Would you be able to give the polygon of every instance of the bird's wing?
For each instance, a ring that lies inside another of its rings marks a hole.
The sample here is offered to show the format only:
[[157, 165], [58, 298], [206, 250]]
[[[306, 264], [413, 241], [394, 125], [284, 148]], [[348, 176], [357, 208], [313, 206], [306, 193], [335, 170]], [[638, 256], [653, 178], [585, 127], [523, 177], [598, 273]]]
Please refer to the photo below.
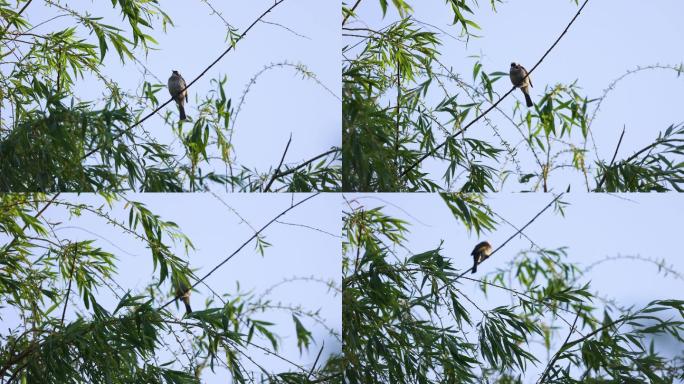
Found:
[[531, 76], [528, 75], [528, 71], [521, 65], [520, 67], [522, 70], [524, 74], [524, 76], [527, 76], [527, 79], [530, 85], [530, 87], [533, 87], [531, 79]]
[[485, 246], [482, 242], [476, 245], [471, 254], [473, 256], [482, 252], [482, 251]]
[[179, 75], [180, 81], [180, 88], [185, 90], [183, 92], [183, 93], [185, 96], [185, 100], [187, 103], [188, 99], [188, 93], [186, 88], [187, 86], [185, 81], [183, 77]]

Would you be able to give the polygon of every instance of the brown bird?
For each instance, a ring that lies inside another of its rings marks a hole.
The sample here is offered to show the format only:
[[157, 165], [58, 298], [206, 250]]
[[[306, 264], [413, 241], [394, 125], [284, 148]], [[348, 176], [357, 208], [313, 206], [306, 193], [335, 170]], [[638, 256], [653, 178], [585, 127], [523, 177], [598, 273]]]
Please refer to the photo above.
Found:
[[482, 262], [491, 255], [492, 251], [491, 245], [486, 240], [477, 244], [470, 255], [473, 256], [474, 263], [472, 268], [471, 273], [476, 273], [478, 264]]
[[186, 87], [186, 82], [177, 70], [173, 70], [171, 75], [168, 81], [168, 88], [171, 95], [173, 99], [176, 103], [178, 107], [180, 115], [180, 120], [186, 120], [186, 116], [184, 106], [185, 102], [187, 102], [188, 98]]
[[520, 88], [523, 93], [525, 97], [527, 108], [531, 107], [534, 105], [530, 97], [529, 92], [529, 88], [533, 86], [528, 72], [522, 65], [512, 62], [510, 69], [509, 76], [514, 86]]
[[191, 290], [189, 286], [183, 281], [178, 281], [175, 294], [176, 295], [176, 299], [180, 298], [183, 302], [186, 310], [186, 314], [191, 314], [192, 310], [190, 304], [190, 298]]

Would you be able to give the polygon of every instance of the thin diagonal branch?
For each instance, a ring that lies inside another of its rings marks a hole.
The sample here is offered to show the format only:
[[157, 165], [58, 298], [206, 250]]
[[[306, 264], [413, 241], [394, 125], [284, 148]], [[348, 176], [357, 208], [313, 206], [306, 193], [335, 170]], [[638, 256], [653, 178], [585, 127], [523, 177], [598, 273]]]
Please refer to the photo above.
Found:
[[360, 4], [361, 0], [357, 0], [355, 4], [352, 7], [349, 12], [344, 18], [342, 24], [343, 27], [346, 23], [348, 19], [354, 12], [358, 5]]
[[[463, 133], [471, 126], [485, 116], [491, 111], [496, 108], [499, 103], [516, 89], [514, 85], [509, 91], [504, 94], [494, 103], [482, 113], [476, 117], [464, 127], [455, 133], [450, 135], [447, 139], [423, 155], [400, 174], [400, 177], [404, 177], [424, 160], [431, 156], [444, 146], [446, 145], [448, 141]], [[532, 72], [539, 66], [566, 33], [578, 17], [588, 2], [590, 0], [585, 0], [584, 2], [575, 15], [563, 31], [555, 41], [528, 73], [525, 78], [529, 77]]]
[[[276, 7], [286, 0], [277, 0], [244, 30], [232, 44], [210, 64], [183, 89], [178, 93], [181, 93], [191, 86], [202, 77], [228, 53], [236, 46], [256, 24]], [[136, 127], [155, 114], [171, 102], [174, 98], [170, 97], [167, 101], [160, 105], [154, 110], [132, 125], [118, 133], [111, 140], [116, 140], [131, 130]], [[105, 144], [101, 144], [88, 152], [81, 159], [85, 159], [101, 149]]]
[[307, 379], [310, 379], [311, 375], [312, 375], [314, 370], [315, 370], [316, 365], [318, 362], [324, 347], [325, 343], [323, 343], [320, 349], [308, 375], [307, 374]]
[[278, 177], [282, 177], [290, 174], [310, 164], [319, 159], [339, 151], [339, 148], [334, 148], [330, 150], [329, 150], [310, 159], [292, 168], [290, 168], [284, 171], [279, 173]]
[[563, 351], [565, 346], [568, 344], [570, 338], [575, 331], [575, 327], [580, 314], [579, 310], [567, 336], [565, 340], [550, 362], [547, 365], [543, 373], [538, 382], [538, 383], [542, 383], [549, 373], [551, 368], [560, 356], [561, 351]]
[[263, 190], [263, 192], [268, 192], [272, 184], [276, 179], [279, 175], [280, 171], [280, 169], [283, 163], [290, 146], [292, 138], [292, 134], [290, 134], [290, 136], [283, 153], [279, 163], [274, 172], [273, 175]]
[[613, 166], [616, 157], [622, 141], [623, 137], [625, 133], [625, 128], [623, 125], [623, 129], [618, 142], [611, 160], [609, 165], [596, 187], [595, 191], [597, 191], [601, 188], [603, 183], [604, 183], [607, 176], [607, 169], [608, 169]]
[[[538, 217], [550, 207], [559, 199], [564, 195], [564, 192], [558, 195], [541, 210], [530, 220], [522, 227], [519, 229], [505, 241], [495, 249], [492, 252], [488, 257], [477, 263], [478, 266], [501, 249], [516, 236], [519, 234], [535, 221]], [[456, 278], [457, 279], [462, 277], [470, 271], [467, 269]]]
[[[194, 289], [194, 288], [205, 280], [241, 251], [244, 247], [257, 237], [273, 223], [293, 209], [313, 198], [319, 195], [319, 193], [315, 193], [291, 205], [286, 209], [281, 212], [264, 225], [245, 241], [232, 253], [197, 281], [191, 285], [190, 290]], [[178, 295], [170, 300], [158, 309], [162, 309], [166, 307], [182, 296], [183, 295]]]
[[[19, 11], [17, 14], [17, 17], [19, 17], [29, 5], [30, 5], [33, 0], [28, 0], [24, 5]], [[11, 21], [7, 21], [9, 22], [0, 35], [4, 37], [4, 36], [8, 30], [12, 23]]]

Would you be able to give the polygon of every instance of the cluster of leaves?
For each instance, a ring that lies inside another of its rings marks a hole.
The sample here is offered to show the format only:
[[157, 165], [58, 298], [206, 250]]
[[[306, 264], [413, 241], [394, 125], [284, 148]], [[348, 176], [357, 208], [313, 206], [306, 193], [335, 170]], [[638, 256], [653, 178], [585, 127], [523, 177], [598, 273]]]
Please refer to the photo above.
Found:
[[[684, 124], [672, 125], [659, 135], [654, 142], [638, 151], [629, 157], [614, 164], [598, 163], [600, 170], [597, 185], [597, 191], [615, 192], [622, 191], [634, 192], [655, 191], [662, 192], [673, 190], [680, 192], [684, 192], [684, 136]], [[602, 186], [605, 180], [605, 187]]]
[[[119, 200], [120, 196], [102, 195], [106, 203], [100, 207], [38, 194], [0, 195], [0, 270], [0, 297], [6, 309], [11, 309], [20, 321], [8, 321], [0, 340], [0, 381], [57, 383], [71, 382], [118, 383], [198, 383], [204, 367], [227, 369], [236, 383], [252, 382], [255, 376], [262, 375], [263, 382], [282, 383], [308, 383], [312, 377], [328, 383], [341, 382], [338, 358], [322, 361], [310, 370], [298, 367], [284, 372], [271, 372], [261, 367], [257, 373], [247, 366], [253, 360], [249, 354], [260, 350], [276, 356], [281, 346], [280, 337], [272, 331], [273, 323], [262, 318], [265, 312], [274, 310], [291, 312], [296, 334], [296, 342], [300, 350], [309, 348], [315, 341], [306, 325], [310, 319], [325, 324], [318, 314], [295, 307], [276, 306], [263, 298], [239, 292], [207, 301], [208, 307], [179, 320], [175, 312], [166, 309], [171, 302], [159, 304], [169, 296], [160, 289], [171, 281], [197, 281], [186, 261], [174, 253], [175, 249], [193, 250], [193, 245], [174, 223], [162, 219], [138, 202], [126, 200], [125, 205], [129, 212], [127, 223], [111, 217], [107, 208]], [[74, 241], [57, 236], [62, 224], [46, 219], [45, 211], [61, 208], [72, 217], [87, 215], [98, 218], [112, 227], [146, 244], [158, 276], [143, 292], [133, 293], [117, 285], [117, 255], [97, 246], [94, 240]], [[100, 293], [103, 289], [114, 294], [118, 302], [113, 310], [101, 303], [107, 298]], [[176, 357], [176, 363], [171, 364], [158, 358], [171, 351]], [[270, 345], [260, 346], [259, 340], [267, 340]], [[3, 320], [10, 314], [1, 313]]]
[[453, 216], [465, 226], [468, 231], [473, 231], [477, 234], [487, 231], [491, 231], [495, 229], [497, 223], [489, 206], [484, 203], [482, 195], [478, 194], [454, 193], [441, 193], [440, 196], [450, 210]]
[[[465, 80], [470, 74], [456, 72], [441, 61], [442, 39], [447, 37], [466, 43], [480, 27], [471, 19], [478, 2], [446, 1], [454, 16], [453, 23], [460, 33], [458, 37], [416, 18], [408, 1], [392, 1], [400, 17], [382, 28], [370, 26], [348, 5], [343, 5], [345, 45], [343, 49], [343, 189], [353, 191], [448, 191], [481, 192], [501, 190], [509, 179], [516, 184], [514, 188], [529, 191], [550, 191], [552, 174], [566, 190], [573, 176], [579, 175], [587, 191], [604, 189], [602, 183], [590, 184], [592, 178], [599, 180], [610, 177], [605, 187], [612, 191], [641, 191], [681, 189], [681, 162], [676, 160], [680, 150], [671, 140], [668, 152], [609, 166], [597, 158], [592, 169], [587, 147], [591, 137], [591, 120], [589, 107], [598, 100], [585, 97], [576, 83], [546, 86], [542, 96], [532, 108], [524, 110], [517, 102], [510, 113], [496, 105], [501, 97], [493, 85], [504, 77], [507, 90], [511, 86], [504, 71], [487, 71], [479, 60], [474, 61], [471, 82]], [[490, 111], [502, 116], [507, 129], [499, 128], [489, 116]], [[389, 1], [380, 1], [383, 17], [387, 12]], [[662, 145], [660, 138], [648, 148]], [[492, 132], [493, 136], [481, 133], [485, 129]], [[491, 1], [494, 12], [498, 1]], [[439, 181], [440, 167], [445, 168]]]
[[[14, 5], [0, 0], [0, 13], [7, 22], [0, 30], [0, 138], [0, 191], [27, 192], [127, 190], [166, 192], [207, 190], [213, 183], [234, 191], [262, 191], [267, 183], [273, 184], [272, 190], [304, 191], [319, 190], [340, 190], [339, 149], [329, 151], [309, 162], [288, 166], [284, 169], [261, 171], [237, 164], [230, 138], [235, 127], [230, 122], [235, 112], [225, 91], [226, 78], [214, 79], [215, 89], [199, 101], [198, 114], [188, 128], [172, 120], [169, 112], [163, 121], [175, 133], [177, 141], [171, 144], [161, 144], [144, 127], [144, 122], [160, 104], [156, 94], [161, 91], [165, 102], [169, 99], [163, 83], [159, 78], [154, 84], [145, 82], [137, 94], [129, 94], [120, 89], [115, 81], [104, 76], [104, 60], [115, 50], [123, 66], [141, 62], [135, 57], [148, 52], [156, 43], [150, 31], [174, 25], [157, 0], [113, 1], [111, 6], [121, 11], [124, 26], [106, 25], [104, 17], [96, 17], [59, 2], [49, 0], [40, 5], [56, 11], [55, 17], [40, 25], [32, 26], [24, 15], [31, 10], [29, 1]], [[83, 100], [74, 95], [77, 86], [90, 77], [103, 86], [102, 99]], [[62, 16], [71, 18], [76, 25], [39, 34]], [[235, 45], [239, 35], [229, 28], [228, 40]]]
[[[533, 376], [541, 383], [618, 382], [673, 382], [684, 378], [684, 365], [679, 357], [665, 357], [653, 344], [653, 336], [666, 337], [677, 343], [684, 343], [684, 302], [677, 300], [658, 300], [638, 309], [616, 309], [608, 305], [601, 316], [591, 303], [597, 299], [588, 284], [574, 285], [583, 275], [576, 265], [568, 262], [566, 249], [539, 249], [521, 252], [506, 267], [478, 280], [460, 273], [443, 253], [441, 245], [419, 253], [410, 253], [406, 239], [408, 223], [383, 213], [383, 209], [359, 206], [343, 214], [343, 349], [345, 364], [345, 377], [349, 383], [454, 383], [475, 383], [482, 382], [515, 383], [531, 382]], [[465, 282], [478, 283], [485, 298], [492, 289], [510, 294], [510, 304], [490, 303], [474, 297], [458, 285]], [[459, 207], [459, 213], [483, 209], [477, 199], [453, 197], [447, 200], [450, 205]], [[549, 357], [546, 362], [532, 352], [532, 344], [543, 345]], [[400, 258], [396, 249], [406, 250], [408, 255]], [[474, 226], [457, 215], [470, 229]]]
[[[470, 3], [474, 6], [476, 6], [478, 1], [446, 0], [446, 2], [451, 8], [454, 14], [453, 23], [455, 25], [460, 25], [463, 33], [470, 34], [468, 28], [481, 29], [473, 20], [466, 17], [466, 14], [473, 14], [473, 12]], [[412, 8], [408, 1], [404, 0], [392, 0], [392, 4], [401, 15], [404, 16], [412, 12]], [[359, 2], [357, 0], [351, 9], [344, 0], [342, 6], [343, 17], [346, 19], [356, 15], [354, 9]], [[388, 8], [388, 0], [378, 0], [384, 16], [387, 12]], [[490, 0], [491, 7], [495, 10], [497, 3], [501, 3], [503, 0]]]
[[[422, 31], [411, 19], [405, 18], [381, 31], [374, 31], [360, 28], [369, 34], [363, 38], [368, 40], [363, 49], [354, 59], [346, 60], [343, 69], [343, 185], [344, 190], [367, 191], [392, 191], [439, 190], [440, 186], [428, 178], [417, 168], [408, 169], [421, 158], [422, 152], [432, 150], [440, 139], [435, 136], [434, 129], [440, 129], [447, 135], [452, 133], [446, 126], [452, 124], [456, 127], [474, 105], [458, 106], [454, 97], [446, 96], [433, 111], [422, 100], [432, 83], [432, 78], [423, 79], [412, 87], [408, 86], [418, 81], [417, 74], [430, 68], [437, 55], [438, 38], [435, 33]], [[435, 156], [444, 159], [452, 159], [450, 170], [446, 173], [452, 176], [458, 166], [465, 166], [468, 171], [468, 181], [463, 190], [479, 191], [492, 188], [492, 168], [469, 160], [474, 156], [496, 158], [499, 151], [484, 141], [470, 138], [465, 140], [449, 140], [443, 151]], [[440, 112], [453, 116], [453, 122], [442, 124], [434, 115]], [[351, 34], [357, 33], [359, 28], [343, 28]], [[394, 99], [393, 106], [382, 106], [389, 99]], [[345, 52], [352, 51], [353, 47], [345, 47]]]

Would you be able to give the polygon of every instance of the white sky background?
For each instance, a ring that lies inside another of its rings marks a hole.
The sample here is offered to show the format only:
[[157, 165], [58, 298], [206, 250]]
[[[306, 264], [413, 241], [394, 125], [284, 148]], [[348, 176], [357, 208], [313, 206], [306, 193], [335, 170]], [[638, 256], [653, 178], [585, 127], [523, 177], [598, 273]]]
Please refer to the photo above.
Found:
[[[638, 66], [661, 64], [680, 65], [684, 60], [684, 52], [679, 48], [684, 40], [684, 26], [679, 17], [684, 13], [684, 1], [666, 0], [650, 3], [634, 0], [616, 2], [591, 0], [568, 32], [531, 76], [533, 80], [532, 98], [536, 103], [543, 96], [545, 87], [560, 83], [569, 84], [576, 80], [581, 88], [580, 94], [586, 94], [590, 99], [600, 97], [611, 81]], [[446, 35], [441, 34], [440, 61], [462, 75], [465, 81], [472, 82], [473, 55], [479, 55], [486, 73], [498, 71], [508, 73], [511, 61], [519, 62], [529, 69], [537, 62], [565, 28], [579, 7], [571, 0], [516, 0], [497, 4], [497, 12], [492, 12], [489, 1], [480, 1], [474, 15], [465, 14], [480, 26], [481, 30], [473, 30], [480, 38], [471, 39], [467, 46]], [[592, 126], [600, 160], [610, 161], [624, 124], [626, 131], [617, 159], [623, 159], [649, 144], [670, 125], [684, 121], [681, 113], [684, 90], [684, 76], [678, 77], [672, 70], [651, 70], [627, 77], [605, 99]], [[453, 13], [445, 1], [409, 1], [414, 10], [413, 19], [435, 25], [454, 36], [458, 36], [461, 26], [452, 27]], [[348, 27], [382, 28], [400, 18], [391, 4], [384, 20], [377, 1], [363, 1], [355, 11], [366, 24], [350, 20]], [[561, 170], [551, 174], [549, 186], [563, 192], [570, 182], [575, 190], [584, 190], [584, 183], [578, 172]], [[510, 145], [517, 145], [522, 138], [513, 125], [495, 110], [487, 114]], [[488, 125], [480, 121], [468, 129], [465, 136], [484, 139], [503, 149]], [[538, 170], [530, 151], [521, 145], [518, 154], [523, 170]], [[444, 162], [426, 160], [425, 164], [433, 179], [439, 180], [447, 168]], [[526, 111], [521, 92], [517, 90], [498, 105], [509, 115], [517, 99], [523, 103], [522, 110]], [[434, 83], [435, 91], [429, 94], [426, 103], [435, 107], [445, 94]], [[501, 95], [511, 89], [510, 81], [505, 77], [493, 84], [494, 91]], [[510, 178], [503, 190], [516, 191], [529, 188], [518, 183], [516, 178]], [[451, 82], [447, 85], [452, 95], [459, 93], [459, 101], [464, 104], [469, 98]], [[587, 158], [587, 164], [593, 166], [597, 155], [592, 151]], [[581, 131], [573, 131], [573, 143], [580, 143]], [[345, 42], [357, 42], [357, 38], [344, 37]], [[465, 122], [471, 121], [476, 115], [471, 111]], [[442, 114], [441, 123], [448, 121], [447, 114]], [[430, 27], [422, 25], [422, 29], [440, 32]], [[590, 180], [590, 187], [597, 183]]]
[[[581, 269], [606, 257], [623, 256], [638, 256], [654, 259], [663, 259], [680, 274], [684, 272], [684, 260], [681, 249], [673, 245], [681, 236], [681, 214], [684, 210], [684, 201], [679, 194], [569, 194], [560, 199], [568, 203], [564, 219], [551, 207], [524, 231], [538, 246], [548, 249], [567, 247], [567, 262], [578, 263]], [[348, 200], [356, 199], [368, 208], [384, 205], [383, 213], [410, 222], [406, 245], [415, 254], [437, 248], [444, 239], [442, 254], [451, 258], [455, 268], [461, 271], [472, 267], [471, 249], [480, 241], [489, 240], [495, 249], [517, 231], [500, 220], [495, 231], [478, 237], [475, 233], [469, 234], [461, 223], [455, 219], [438, 194], [345, 194]], [[590, 291], [599, 293], [603, 297], [615, 299], [622, 306], [639, 308], [656, 299], [684, 299], [684, 278], [660, 273], [655, 265], [641, 261], [619, 260], [606, 262], [593, 268], [579, 284], [591, 282]], [[554, 198], [549, 194], [489, 194], [485, 201], [493, 210], [518, 228], [522, 227]], [[502, 268], [520, 252], [531, 249], [529, 241], [518, 235], [478, 268], [475, 278]], [[465, 280], [460, 283], [462, 291], [484, 309], [510, 304], [509, 295], [493, 287], [489, 289], [489, 297], [485, 299], [476, 283]], [[560, 336], [552, 347], [552, 353], [556, 351], [567, 334], [567, 326], [558, 320]], [[533, 345], [532, 350], [543, 363], [548, 362], [542, 346]], [[541, 371], [532, 367], [525, 376], [533, 383]], [[673, 345], [658, 338], [655, 345], [672, 352]], [[474, 323], [480, 320], [480, 313], [470, 305]], [[409, 256], [403, 249], [396, 249], [400, 257]], [[598, 308], [602, 308], [602, 302], [594, 302]], [[474, 342], [476, 335], [472, 334], [468, 337]]]
[[[339, 3], [332, 1], [306, 0], [286, 0], [265, 17], [265, 21], [280, 24], [305, 37], [301, 37], [274, 24], [257, 23], [237, 46], [189, 89], [189, 102], [185, 109], [189, 117], [197, 117], [197, 97], [202, 98], [214, 88], [210, 81], [227, 75], [228, 81], [225, 89], [235, 108], [251, 78], [269, 64], [285, 62], [305, 65], [333, 95], [312, 80], [304, 79], [291, 67], [273, 69], [260, 76], [247, 95], [241, 111], [237, 116], [233, 141], [239, 164], [264, 171], [277, 165], [290, 134], [293, 140], [284, 163], [299, 163], [341, 144], [341, 111], [339, 97], [341, 88], [339, 52]], [[172, 69], [179, 70], [188, 83], [197, 76], [227, 48], [225, 25], [203, 0], [190, 1], [163, 1], [160, 5], [175, 23], [164, 33], [160, 23], [154, 23], [154, 31], [144, 30], [159, 42], [146, 57], [139, 51], [137, 57], [165, 87]], [[273, 0], [227, 1], [208, 1], [234, 27], [241, 32], [272, 4]], [[126, 91], [136, 91], [145, 79], [142, 67], [132, 62], [124, 66], [110, 44], [103, 71], [104, 75], [116, 82]], [[93, 16], [104, 16], [103, 23], [127, 29], [128, 23], [122, 22], [120, 14], [107, 1], [69, 2], [69, 6], [82, 12], [87, 10]], [[99, 98], [106, 93], [104, 85], [89, 76], [76, 87], [75, 94], [84, 100]], [[142, 125], [160, 143], [169, 143], [174, 139], [170, 128], [162, 125], [162, 117], [154, 116]], [[35, 25], [57, 14], [59, 10], [41, 3], [30, 4], [24, 15]], [[32, 32], [44, 33], [75, 25], [70, 18], [62, 17], [48, 23]], [[171, 111], [174, 120], [178, 119], [177, 108], [172, 102], [160, 112]], [[169, 99], [168, 91], [164, 89], [157, 94], [161, 103]], [[88, 42], [97, 44], [96, 36], [90, 36]], [[79, 27], [82, 36], [89, 36], [83, 27]], [[158, 82], [149, 75], [146, 80], [152, 83]], [[192, 125], [185, 123], [185, 130], [190, 129]]]
[[[332, 281], [340, 288], [341, 245], [339, 235], [341, 231], [340, 209], [341, 195], [323, 194], [309, 200], [282, 217], [279, 221], [310, 226], [319, 230], [284, 224], [274, 223], [264, 232], [265, 240], [272, 244], [261, 257], [251, 243], [205, 281], [219, 294], [236, 292], [238, 282], [242, 292], [251, 292], [258, 296], [271, 286], [296, 277], [314, 277], [325, 282]], [[200, 277], [227, 257], [254, 233], [250, 228], [219, 200], [210, 194], [129, 194], [128, 199], [141, 202], [164, 220], [176, 222], [197, 248], [189, 254], [190, 265]], [[52, 206], [43, 215], [52, 222], [64, 222], [56, 232], [60, 238], [74, 240], [96, 239], [96, 245], [118, 256], [116, 283], [134, 294], [144, 292], [146, 286], [160, 275], [157, 269], [154, 273], [151, 255], [144, 244], [110, 225], [102, 219], [86, 212], [80, 217], [69, 219], [64, 208]], [[296, 345], [295, 329], [290, 312], [272, 310], [253, 314], [253, 318], [275, 323], [271, 330], [280, 337], [281, 355], [305, 367], [310, 367], [324, 341], [325, 346], [319, 365], [332, 353], [341, 353], [341, 343], [325, 329], [305, 316], [299, 316], [318, 344], [312, 345], [300, 355]], [[325, 283], [306, 281], [296, 281], [280, 285], [268, 296], [273, 304], [296, 306], [301, 305], [304, 310], [318, 311], [327, 325], [341, 336], [341, 297], [336, 290], [329, 290]], [[293, 194], [218, 194], [220, 199], [235, 210], [257, 230], [290, 205]], [[282, 361], [257, 350], [252, 350], [249, 356], [274, 373], [297, 369]], [[200, 284], [192, 295], [193, 311], [205, 309], [205, 300], [211, 294], [206, 287]], [[60, 197], [72, 202], [87, 203], [98, 206], [104, 202], [100, 197], [88, 194], [81, 195], [67, 194]], [[107, 288], [101, 288], [97, 296], [100, 304], [110, 311], [114, 310], [118, 301]], [[226, 383], [226, 371], [220, 368], [215, 375], [208, 368], [203, 371], [203, 383]], [[110, 214], [120, 221], [127, 222], [129, 209], [123, 209], [123, 203], [117, 203]], [[67, 321], [74, 318], [74, 302], [83, 310], [82, 300], [73, 294], [67, 314]], [[3, 322], [8, 326], [17, 322], [16, 313], [3, 313]], [[180, 302], [178, 310], [173, 303], [167, 308], [180, 318], [184, 311]], [[253, 342], [267, 347], [271, 344], [260, 336]], [[171, 356], [162, 352], [159, 356], [161, 362], [173, 360]], [[293, 201], [298, 201], [310, 195], [296, 194]], [[164, 337], [176, 349], [177, 344], [172, 337]], [[162, 288], [163, 292], [170, 292], [168, 279]], [[177, 247], [178, 256], [184, 256], [181, 247]], [[221, 306], [217, 298], [212, 307]], [[244, 360], [247, 367], [256, 368]]]

